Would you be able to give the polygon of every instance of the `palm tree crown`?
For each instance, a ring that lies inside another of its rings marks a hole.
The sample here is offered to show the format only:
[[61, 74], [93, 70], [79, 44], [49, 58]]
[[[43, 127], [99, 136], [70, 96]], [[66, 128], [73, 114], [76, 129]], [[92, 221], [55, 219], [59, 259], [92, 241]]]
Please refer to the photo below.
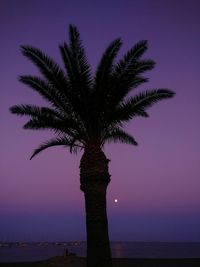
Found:
[[70, 25], [69, 30], [69, 44], [64, 43], [59, 46], [65, 69], [62, 69], [54, 60], [38, 49], [30, 46], [21, 46], [22, 53], [36, 65], [41, 73], [43, 77], [29, 76], [20, 76], [19, 80], [36, 91], [45, 99], [50, 103], [50, 107], [41, 107], [30, 105], [18, 105], [10, 107], [10, 111], [18, 115], [29, 116], [30, 120], [24, 125], [24, 129], [52, 129], [55, 133], [55, 138], [47, 141], [35, 149], [31, 157], [32, 158], [45, 149], [49, 147], [61, 145], [68, 147], [71, 152], [75, 152], [79, 149], [95, 146], [101, 147], [107, 142], [121, 142], [134, 145], [138, 145], [133, 137], [123, 130], [124, 123], [129, 121], [136, 116], [148, 117], [147, 109], [157, 102], [174, 96], [174, 92], [167, 89], [155, 89], [148, 91], [141, 92], [134, 96], [130, 96], [130, 92], [140, 85], [148, 81], [143, 75], [144, 72], [152, 69], [155, 65], [154, 61], [150, 60], [142, 59], [142, 56], [147, 49], [147, 41], [140, 41], [127, 52], [122, 59], [117, 62], [115, 60], [122, 43], [121, 39], [114, 40], [106, 49], [102, 57], [94, 75], [92, 75], [91, 69], [88, 63], [78, 30], [75, 26]]

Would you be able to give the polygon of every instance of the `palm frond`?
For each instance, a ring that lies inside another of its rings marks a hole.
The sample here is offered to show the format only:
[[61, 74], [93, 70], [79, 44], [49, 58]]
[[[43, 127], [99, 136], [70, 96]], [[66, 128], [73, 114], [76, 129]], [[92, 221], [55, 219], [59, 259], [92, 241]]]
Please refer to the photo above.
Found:
[[100, 88], [103, 90], [104, 88], [104, 84], [105, 86], [109, 76], [113, 68], [113, 62], [122, 44], [120, 37], [112, 42], [111, 43], [107, 48], [104, 53], [98, 66], [97, 69], [95, 77], [95, 86], [97, 89]]
[[76, 78], [80, 80], [81, 89], [80, 87], [79, 90], [83, 89], [84, 91], [85, 89], [84, 93], [88, 93], [86, 89], [90, 89], [91, 81], [92, 81], [91, 77], [91, 73], [90, 66], [88, 63], [87, 56], [86, 58], [85, 50], [82, 44], [78, 30], [75, 26], [71, 25], [70, 24], [69, 29], [70, 49], [72, 58], [72, 62], [74, 73], [75, 76], [77, 72], [77, 76]]
[[69, 44], [64, 43], [63, 44], [59, 46], [62, 58], [65, 65], [71, 90], [69, 91], [68, 96], [72, 105], [76, 112], [78, 112], [81, 116], [84, 112], [82, 102], [82, 97], [84, 94], [84, 99], [88, 94], [89, 88], [90, 78], [86, 78], [85, 82], [84, 80], [83, 80], [81, 75], [82, 75], [79, 71], [77, 67], [77, 63], [68, 45]]
[[120, 40], [119, 38], [110, 43], [110, 44], [106, 49], [101, 59], [96, 71], [94, 83], [94, 89], [95, 91], [93, 103], [93, 109], [96, 113], [92, 113], [95, 118], [95, 120], [93, 117], [94, 124], [98, 117], [103, 109], [104, 110], [106, 103], [107, 103], [106, 98], [111, 86], [111, 74], [113, 67], [114, 60], [117, 55], [118, 51], [119, 51], [122, 44], [121, 38]]
[[171, 98], [176, 94], [172, 91], [167, 89], [154, 89], [148, 91], [142, 92], [137, 95], [129, 100], [125, 105], [130, 106], [131, 106], [133, 111], [138, 109], [142, 109], [144, 110], [152, 106], [156, 103], [163, 100]]
[[134, 138], [129, 134], [121, 129], [117, 127], [115, 127], [115, 128], [109, 131], [104, 135], [103, 139], [103, 143], [108, 142], [108, 143], [112, 142], [116, 143], [119, 142], [133, 145], [137, 146], [138, 145]]
[[150, 59], [146, 60], [148, 59], [144, 60], [142, 60], [138, 61], [131, 66], [130, 67], [130, 72], [134, 75], [139, 75], [144, 72], [147, 71], [148, 71], [154, 68], [155, 64], [156, 63], [152, 60]]
[[16, 114], [22, 116], [28, 116], [33, 117], [22, 127], [25, 129], [39, 130], [44, 129], [48, 129], [52, 130], [56, 132], [63, 132], [68, 134], [73, 137], [75, 133], [79, 133], [81, 137], [82, 135], [82, 140], [87, 139], [86, 134], [83, 128], [81, 128], [80, 122], [78, 122], [69, 116], [68, 117], [60, 113], [55, 110], [45, 107], [40, 107], [32, 105], [15, 105], [17, 106], [12, 106], [10, 109], [11, 113]]
[[46, 100], [52, 105], [57, 108], [58, 108], [67, 112], [69, 111], [69, 105], [68, 100], [64, 93], [61, 92], [55, 87], [51, 84], [44, 80], [38, 77], [34, 76], [26, 75], [24, 75], [19, 77], [19, 81], [27, 85], [32, 89], [37, 92]]
[[50, 102], [54, 108], [59, 109], [59, 111], [67, 117], [75, 120], [79, 123], [82, 128], [84, 128], [84, 124], [82, 120], [80, 115], [82, 111], [81, 107], [80, 109], [81, 103], [76, 97], [72, 97], [70, 92], [68, 92], [68, 97], [66, 97], [66, 95], [61, 92], [59, 92], [56, 88], [49, 84], [45, 81], [37, 77], [33, 76], [20, 76], [20, 81], [24, 82], [23, 83], [28, 85], [41, 95], [44, 99], [48, 100], [49, 104]]
[[71, 145], [71, 141], [68, 137], [64, 136], [59, 136], [59, 137], [51, 139], [47, 141], [42, 144], [36, 149], [34, 150], [32, 155], [30, 159], [30, 160], [38, 154], [44, 150], [50, 147], [57, 146], [63, 146], [70, 147]]
[[119, 62], [116, 66], [114, 70], [114, 74], [115, 73], [119, 75], [123, 75], [130, 67], [132, 64], [137, 62], [146, 50], [147, 50], [148, 46], [147, 40], [142, 40], [135, 44], [124, 56]]
[[10, 110], [11, 113], [16, 114], [22, 116], [42, 117], [46, 117], [64, 119], [64, 118], [60, 113], [55, 110], [51, 109], [47, 107], [40, 107], [32, 105], [15, 105], [11, 107]]
[[138, 42], [125, 54], [124, 59], [125, 60], [127, 61], [128, 60], [132, 58], [134, 58], [136, 60], [140, 59], [141, 56], [145, 53], [148, 48], [148, 41], [146, 40], [142, 40]]
[[48, 129], [52, 130], [56, 132], [66, 132], [68, 133], [72, 128], [73, 127], [69, 127], [69, 125], [60, 120], [53, 120], [52, 118], [46, 117], [41, 117], [37, 116], [39, 117], [34, 117], [24, 124], [23, 128], [25, 129], [29, 129], [34, 130]]
[[141, 74], [149, 70], [153, 69], [155, 65], [154, 61], [150, 59], [146, 60], [142, 60], [140, 59], [143, 54], [147, 49], [147, 41], [139, 41], [133, 48], [128, 51], [115, 67], [112, 74], [112, 86], [109, 93], [110, 95], [110, 104], [114, 107], [124, 99], [130, 91], [134, 89], [139, 85], [148, 81], [147, 77], [142, 77]]
[[23, 46], [25, 45], [21, 46], [22, 54], [32, 61], [38, 68], [45, 78], [59, 90], [64, 93], [66, 90], [69, 90], [69, 86], [66, 79], [65, 75], [63, 71], [55, 61], [40, 50], [34, 47], [30, 46]]
[[62, 43], [64, 44], [60, 44], [59, 47], [61, 55], [61, 56], [63, 60], [68, 77], [69, 80], [72, 85], [74, 84], [74, 80], [75, 78], [73, 74], [73, 57], [69, 47], [67, 43], [65, 42]]
[[148, 82], [148, 78], [144, 77], [140, 75], [136, 75], [133, 73], [129, 73], [131, 74], [126, 74], [128, 75], [120, 80], [118, 79], [121, 77], [112, 77], [111, 84], [105, 102], [107, 103], [107, 107], [108, 107], [113, 110], [114, 109], [120, 105], [122, 103], [129, 93], [130, 91], [136, 88], [144, 83]]
[[[89, 65], [88, 65], [86, 57], [84, 53], [84, 50], [77, 49], [77, 51], [71, 51], [71, 48], [65, 43], [62, 45], [60, 45], [60, 49], [61, 53], [65, 66], [67, 72], [70, 85], [71, 89], [68, 95], [69, 98], [74, 110], [76, 114], [78, 114], [82, 121], [85, 126], [89, 123], [87, 123], [88, 117], [88, 109], [90, 101], [91, 82], [92, 82], [91, 78], [90, 69]], [[74, 55], [75, 53], [79, 54], [81, 55]]]
[[128, 121], [133, 118], [133, 117], [138, 116], [148, 117], [148, 112], [147, 114], [146, 109], [152, 106], [156, 103], [165, 99], [172, 98], [175, 94], [175, 93], [167, 89], [154, 89], [154, 90], [142, 92], [137, 95], [136, 96], [131, 98], [120, 106], [119, 108], [115, 110], [110, 118], [110, 120], [113, 124], [113, 121], [120, 122]]

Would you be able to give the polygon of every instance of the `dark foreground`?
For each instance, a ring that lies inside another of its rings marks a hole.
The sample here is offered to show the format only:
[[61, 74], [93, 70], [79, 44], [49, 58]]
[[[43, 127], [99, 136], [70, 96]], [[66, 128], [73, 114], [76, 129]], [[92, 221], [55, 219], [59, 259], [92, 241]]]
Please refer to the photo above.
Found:
[[[118, 258], [114, 258], [113, 261], [113, 267], [168, 267], [191, 267], [195, 266], [196, 267], [200, 267], [200, 258], [196, 259], [138, 259]], [[62, 257], [64, 256], [57, 256], [45, 261], [31, 262], [6, 263], [0, 263], [0, 267], [86, 267], [86, 259], [82, 257], [70, 256]]]

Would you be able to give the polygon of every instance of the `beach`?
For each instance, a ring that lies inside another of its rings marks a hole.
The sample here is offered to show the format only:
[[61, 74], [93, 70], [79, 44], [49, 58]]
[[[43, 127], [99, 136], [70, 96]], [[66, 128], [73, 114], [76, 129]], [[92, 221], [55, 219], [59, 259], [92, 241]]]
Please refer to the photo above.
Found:
[[[196, 266], [194, 267], [199, 267], [200, 265], [200, 258], [196, 259], [138, 259], [118, 258], [114, 258], [113, 261], [113, 267], [132, 267], [130, 266], [139, 267], [191, 267]], [[0, 263], [0, 267], [55, 267], [86, 267], [86, 258], [82, 257], [72, 256], [68, 255], [70, 256], [57, 256], [44, 261], [32, 262], [27, 262], [5, 263]]]

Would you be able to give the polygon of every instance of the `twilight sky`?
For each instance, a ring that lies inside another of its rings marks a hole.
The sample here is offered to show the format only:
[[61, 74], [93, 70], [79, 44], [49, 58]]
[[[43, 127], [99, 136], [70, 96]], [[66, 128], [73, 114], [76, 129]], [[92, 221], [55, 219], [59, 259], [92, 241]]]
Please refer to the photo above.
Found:
[[[57, 45], [68, 38], [68, 23], [75, 24], [79, 29], [90, 62], [94, 70], [107, 44], [117, 37], [122, 37], [124, 44], [121, 50], [120, 56], [139, 40], [146, 39], [150, 42], [146, 55], [157, 62], [155, 69], [147, 74], [150, 79], [149, 83], [137, 90], [160, 88], [168, 88], [176, 92], [176, 98], [161, 102], [149, 110], [150, 119], [140, 118], [132, 121], [127, 127], [139, 143], [138, 147], [123, 145], [110, 145], [105, 147], [106, 154], [111, 160], [110, 166], [111, 180], [108, 192], [108, 212], [111, 240], [148, 241], [200, 241], [200, 122], [199, 118], [200, 112], [200, 0], [108, 0], [95, 1], [61, 0], [57, 1], [37, 0], [0, 0], [0, 47], [0, 120], [1, 124], [0, 153], [0, 241], [24, 241], [85, 240], [85, 220], [83, 195], [79, 188], [79, 162], [81, 155], [75, 156], [63, 148], [53, 148], [45, 151], [31, 161], [29, 160], [32, 150], [53, 135], [48, 132], [22, 130], [23, 123], [27, 120], [10, 114], [8, 108], [15, 104], [45, 104], [39, 95], [17, 81], [17, 77], [22, 74], [37, 74], [36, 68], [19, 52], [20, 44], [29, 44], [40, 48], [62, 64]], [[118, 203], [113, 202], [118, 197]]]

